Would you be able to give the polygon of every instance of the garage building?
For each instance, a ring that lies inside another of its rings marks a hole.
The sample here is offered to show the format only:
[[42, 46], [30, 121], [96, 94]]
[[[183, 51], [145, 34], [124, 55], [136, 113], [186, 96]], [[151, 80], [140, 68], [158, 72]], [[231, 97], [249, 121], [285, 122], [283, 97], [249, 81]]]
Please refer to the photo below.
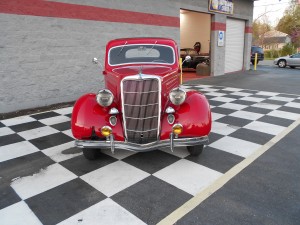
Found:
[[0, 0], [0, 20], [1, 32], [0, 39], [1, 77], [0, 100], [0, 113], [4, 113], [76, 100], [81, 95], [88, 92], [95, 92], [103, 86], [103, 76], [101, 70], [90, 62], [94, 56], [103, 61], [106, 42], [112, 39], [124, 37], [149, 37], [155, 36], [172, 38], [179, 44], [180, 48], [192, 48], [195, 42], [201, 42], [201, 54], [207, 55], [210, 59], [210, 76], [216, 76], [243, 70], [248, 70], [250, 66], [250, 54], [252, 34], [253, 0], [142, 0], [115, 0], [111, 1], [97, 0], [53, 0], [49, 1], [41, 0], [16, 0], [12, 1]]

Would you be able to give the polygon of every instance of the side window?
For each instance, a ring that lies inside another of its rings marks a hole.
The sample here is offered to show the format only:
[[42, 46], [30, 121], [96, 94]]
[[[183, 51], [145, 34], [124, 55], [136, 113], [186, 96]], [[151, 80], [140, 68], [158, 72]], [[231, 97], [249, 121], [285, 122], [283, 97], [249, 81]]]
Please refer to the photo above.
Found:
[[300, 53], [296, 54], [292, 57], [295, 58], [300, 58]]

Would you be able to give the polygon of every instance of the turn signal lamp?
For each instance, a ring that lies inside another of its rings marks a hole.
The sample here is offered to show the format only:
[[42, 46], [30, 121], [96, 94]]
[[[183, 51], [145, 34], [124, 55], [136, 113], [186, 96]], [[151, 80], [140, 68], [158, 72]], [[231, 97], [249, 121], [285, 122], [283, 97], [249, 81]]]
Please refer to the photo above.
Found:
[[105, 137], [107, 137], [112, 133], [112, 129], [108, 126], [103, 126], [101, 129], [101, 134]]
[[174, 124], [172, 128], [174, 134], [177, 135], [181, 134], [183, 129], [182, 125], [180, 124]]

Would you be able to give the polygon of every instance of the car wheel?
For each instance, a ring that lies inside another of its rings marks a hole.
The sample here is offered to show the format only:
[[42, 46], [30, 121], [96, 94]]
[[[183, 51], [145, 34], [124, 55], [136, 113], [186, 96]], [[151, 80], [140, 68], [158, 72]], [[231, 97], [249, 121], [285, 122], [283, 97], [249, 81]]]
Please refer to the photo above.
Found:
[[284, 60], [279, 60], [278, 65], [280, 68], [285, 68], [286, 66], [286, 61]]
[[295, 66], [290, 66], [291, 69], [295, 69]]
[[195, 146], [187, 146], [187, 148], [189, 152], [192, 156], [197, 156], [201, 154], [203, 150], [204, 145], [197, 145]]
[[252, 65], [254, 65], [254, 61], [251, 61]]
[[97, 157], [99, 149], [82, 149], [83, 154], [86, 159], [91, 160], [95, 160]]

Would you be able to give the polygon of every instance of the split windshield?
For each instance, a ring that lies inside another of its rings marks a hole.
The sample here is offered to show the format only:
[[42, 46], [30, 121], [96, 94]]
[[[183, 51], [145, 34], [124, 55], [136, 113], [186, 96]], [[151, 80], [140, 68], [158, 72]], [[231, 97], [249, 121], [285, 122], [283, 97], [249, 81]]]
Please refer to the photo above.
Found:
[[175, 64], [175, 56], [173, 48], [169, 46], [164, 45], [152, 44], [145, 44], [127, 45], [125, 44], [120, 46], [114, 47], [109, 50], [109, 56], [108, 54], [109, 61], [109, 65], [113, 65], [130, 64], [134, 63], [153, 64]]

